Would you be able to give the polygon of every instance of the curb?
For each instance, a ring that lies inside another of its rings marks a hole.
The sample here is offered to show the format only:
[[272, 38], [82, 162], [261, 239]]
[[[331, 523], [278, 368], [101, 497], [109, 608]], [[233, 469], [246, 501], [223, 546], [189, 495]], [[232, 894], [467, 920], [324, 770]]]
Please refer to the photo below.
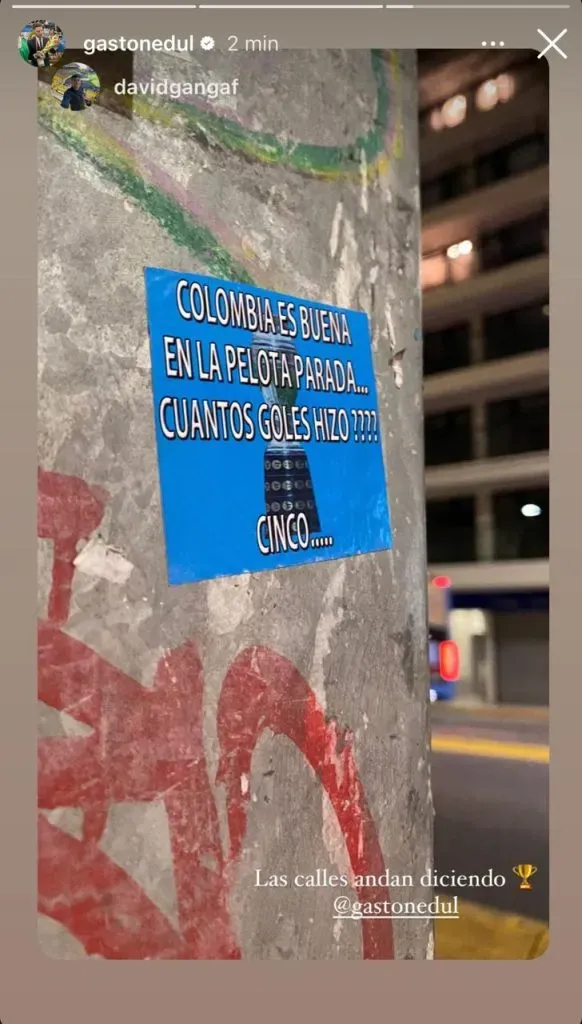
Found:
[[464, 901], [459, 901], [460, 920], [436, 920], [435, 925], [435, 960], [523, 960], [536, 959], [545, 953], [549, 945], [549, 929], [547, 924], [527, 917], [509, 913]]
[[549, 720], [549, 708], [545, 707], [523, 706], [516, 705], [458, 704], [451, 702], [444, 702], [444, 706], [440, 709], [437, 704], [433, 706], [434, 719], [437, 720], [442, 716], [452, 713], [456, 715], [469, 717], [474, 716], [504, 719], [520, 719], [526, 721], [540, 721], [545, 722]]
[[435, 753], [452, 754], [476, 757], [523, 761], [534, 763], [549, 764], [550, 754], [548, 745], [495, 740], [476, 737], [465, 737], [433, 731], [431, 739], [431, 750]]

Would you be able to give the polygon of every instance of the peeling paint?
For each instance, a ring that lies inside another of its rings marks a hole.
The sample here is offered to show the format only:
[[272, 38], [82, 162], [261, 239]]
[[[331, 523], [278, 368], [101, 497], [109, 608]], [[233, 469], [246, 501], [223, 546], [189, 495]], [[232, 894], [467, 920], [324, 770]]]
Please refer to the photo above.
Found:
[[341, 201], [338, 201], [334, 213], [332, 224], [329, 247], [331, 257], [335, 259], [338, 249], [340, 229], [343, 216], [343, 205]]
[[360, 261], [356, 233], [350, 220], [344, 216], [343, 225], [343, 236], [344, 242], [340, 256], [340, 267], [336, 277], [335, 292], [337, 305], [346, 308], [350, 308], [354, 296], [361, 281]]
[[391, 362], [394, 378], [395, 387], [399, 389], [402, 387], [404, 380], [404, 351], [401, 351], [393, 356]]
[[387, 330], [387, 334], [390, 351], [393, 356], [396, 352], [396, 338], [392, 316], [391, 307], [391, 303], [387, 302], [385, 306], [385, 317]]

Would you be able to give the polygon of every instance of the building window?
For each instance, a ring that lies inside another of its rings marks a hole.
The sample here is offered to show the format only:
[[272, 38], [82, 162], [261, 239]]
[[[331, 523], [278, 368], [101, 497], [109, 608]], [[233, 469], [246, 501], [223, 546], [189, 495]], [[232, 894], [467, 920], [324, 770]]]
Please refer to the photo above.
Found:
[[470, 408], [466, 408], [425, 416], [425, 465], [430, 466], [443, 465], [471, 460], [473, 456], [472, 431], [471, 424], [471, 412]]
[[549, 307], [547, 301], [534, 304], [486, 317], [483, 322], [484, 336], [484, 360], [494, 360], [549, 348]]
[[475, 509], [474, 497], [427, 501], [426, 508], [427, 536], [427, 555], [429, 564], [442, 564], [471, 562], [476, 560]]
[[485, 155], [476, 161], [476, 182], [478, 187], [484, 187], [512, 176], [521, 174], [547, 164], [549, 159], [548, 137], [543, 134], [535, 134], [527, 137]]
[[540, 559], [549, 557], [549, 488], [543, 488], [493, 494], [493, 510], [495, 529], [495, 556], [497, 560]]
[[549, 392], [543, 392], [499, 401], [488, 404], [486, 408], [488, 456], [493, 457], [539, 451], [547, 451], [549, 447]]
[[426, 376], [449, 371], [468, 366], [470, 362], [470, 324], [462, 323], [439, 331], [427, 332], [423, 337], [424, 363], [424, 372]]
[[466, 173], [463, 167], [456, 167], [428, 181], [421, 183], [421, 205], [424, 210], [432, 208], [464, 194], [469, 191]]
[[482, 236], [480, 245], [481, 263], [481, 269], [485, 271], [495, 269], [514, 262], [520, 260], [534, 257], [548, 251], [548, 212], [544, 212]]

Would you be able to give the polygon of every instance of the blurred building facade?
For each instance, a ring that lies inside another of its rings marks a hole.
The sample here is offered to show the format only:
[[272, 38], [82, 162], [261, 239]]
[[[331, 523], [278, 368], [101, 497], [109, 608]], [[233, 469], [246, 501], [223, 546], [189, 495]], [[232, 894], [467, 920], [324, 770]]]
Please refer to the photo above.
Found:
[[531, 51], [484, 50], [480, 51], [419, 51], [423, 317], [427, 543], [430, 570], [451, 578], [453, 603], [452, 629], [461, 653], [460, 698], [528, 704], [548, 703], [549, 627], [549, 102], [547, 63]]

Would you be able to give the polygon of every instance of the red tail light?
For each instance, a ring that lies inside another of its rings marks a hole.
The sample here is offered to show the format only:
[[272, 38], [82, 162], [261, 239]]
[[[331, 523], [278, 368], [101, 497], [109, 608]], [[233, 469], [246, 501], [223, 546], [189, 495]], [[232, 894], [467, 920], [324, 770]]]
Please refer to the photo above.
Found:
[[439, 589], [447, 589], [451, 587], [451, 581], [449, 577], [443, 576], [438, 576], [433, 579], [432, 583], [435, 587]]
[[450, 640], [440, 642], [439, 649], [439, 673], [442, 679], [447, 682], [454, 682], [458, 680], [459, 674], [459, 654], [457, 644]]

